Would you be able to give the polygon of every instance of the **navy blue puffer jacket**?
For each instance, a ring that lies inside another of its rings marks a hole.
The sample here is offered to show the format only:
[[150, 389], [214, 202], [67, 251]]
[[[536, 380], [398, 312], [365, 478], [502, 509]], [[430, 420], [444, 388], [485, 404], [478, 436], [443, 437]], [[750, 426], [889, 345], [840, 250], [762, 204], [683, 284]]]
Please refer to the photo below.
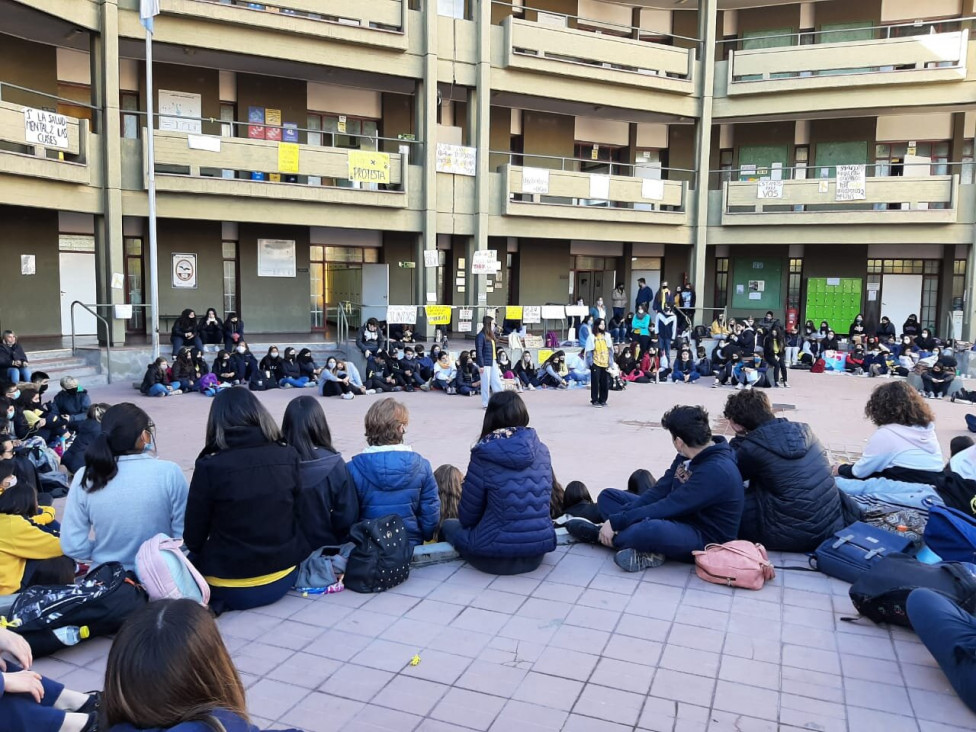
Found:
[[532, 428], [514, 428], [494, 431], [473, 446], [459, 506], [459, 518], [462, 528], [456, 536], [455, 545], [462, 555], [509, 558], [536, 556], [553, 551], [556, 545], [555, 533], [550, 516], [550, 500], [552, 485], [552, 471], [550, 453]]
[[378, 518], [391, 514], [398, 514], [404, 521], [411, 544], [415, 546], [433, 538], [439, 524], [440, 514], [440, 504], [437, 486], [430, 464], [425, 458], [409, 450], [382, 448], [369, 449], [357, 455], [347, 463], [348, 472], [354, 483], [359, 499], [360, 519]]

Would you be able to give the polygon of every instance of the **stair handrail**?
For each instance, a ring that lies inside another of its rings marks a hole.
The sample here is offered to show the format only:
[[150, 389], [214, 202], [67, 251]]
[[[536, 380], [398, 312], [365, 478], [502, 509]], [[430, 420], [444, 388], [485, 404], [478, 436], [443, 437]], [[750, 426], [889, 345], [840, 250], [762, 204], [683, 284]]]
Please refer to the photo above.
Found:
[[112, 339], [111, 324], [91, 307], [111, 307], [111, 304], [106, 305], [102, 304], [94, 304], [90, 306], [80, 301], [76, 300], [71, 303], [70, 309], [71, 329], [71, 345], [72, 355], [76, 354], [75, 310], [75, 306], [80, 306], [92, 315], [105, 326], [106, 337], [107, 363], [106, 375], [108, 384], [112, 384], [111, 367], [111, 359]]

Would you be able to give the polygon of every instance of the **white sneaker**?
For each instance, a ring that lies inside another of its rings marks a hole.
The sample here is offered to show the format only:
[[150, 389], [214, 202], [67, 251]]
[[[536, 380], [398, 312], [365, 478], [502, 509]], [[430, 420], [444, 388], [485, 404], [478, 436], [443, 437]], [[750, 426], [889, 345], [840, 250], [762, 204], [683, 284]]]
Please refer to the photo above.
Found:
[[736, 391], [737, 390], [742, 390], [743, 388], [743, 384], [740, 383], [735, 386]]
[[346, 400], [350, 400], [354, 399], [354, 395], [350, 392], [349, 392], [342, 394], [342, 399]]
[[782, 386], [785, 388], [790, 388], [790, 384], [785, 382], [784, 382]]
[[753, 387], [753, 385], [751, 384], [746, 384], [745, 386], [745, 390], [751, 390]]
[[534, 385], [530, 384], [528, 386], [528, 390], [532, 391], [536, 390], [536, 387]]
[[169, 392], [169, 396], [174, 396], [183, 394], [183, 391], [179, 389]]
[[367, 395], [374, 395], [376, 394], [376, 390], [374, 389], [368, 389], [366, 392]]

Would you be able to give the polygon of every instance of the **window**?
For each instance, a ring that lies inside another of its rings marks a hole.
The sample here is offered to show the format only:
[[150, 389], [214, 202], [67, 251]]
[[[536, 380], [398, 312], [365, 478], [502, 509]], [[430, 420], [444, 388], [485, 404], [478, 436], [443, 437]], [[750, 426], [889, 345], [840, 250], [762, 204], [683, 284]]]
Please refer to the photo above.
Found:
[[314, 132], [308, 132], [308, 144], [363, 150], [377, 150], [377, 142], [379, 121], [375, 120], [335, 114], [309, 112], [307, 116], [307, 129]]
[[716, 276], [715, 281], [714, 304], [715, 308], [720, 308], [725, 307], [728, 302], [729, 258], [726, 257], [716, 258]]
[[[868, 276], [867, 280], [869, 284], [879, 283], [883, 283], [882, 274], [923, 274], [922, 296], [919, 313], [920, 324], [938, 333], [938, 302], [941, 259], [870, 259], [867, 268]], [[961, 288], [964, 288], [965, 270], [965, 260], [957, 260], [962, 261], [963, 271]], [[956, 286], [956, 269], [954, 265], [953, 288]]]
[[239, 303], [238, 294], [239, 290], [238, 247], [237, 242], [225, 241], [222, 243], [223, 275], [223, 299], [224, 313], [233, 312], [239, 312]]
[[125, 139], [138, 139], [140, 136], [140, 132], [139, 97], [137, 92], [120, 92], [121, 122], [122, 137]]
[[965, 300], [966, 272], [967, 259], [955, 259], [953, 266], [952, 303], [952, 310], [964, 309]]
[[799, 312], [800, 308], [802, 282], [803, 260], [800, 258], [791, 258], [789, 265], [789, 274], [787, 298], [787, 309], [793, 308]]
[[[124, 265], [125, 280], [126, 284], [125, 297], [125, 302], [135, 305], [144, 303], [144, 289], [143, 242], [141, 238], [125, 238], [124, 243], [125, 258]], [[132, 316], [126, 323], [126, 332], [131, 333], [144, 333], [146, 310], [140, 307], [133, 307]]]

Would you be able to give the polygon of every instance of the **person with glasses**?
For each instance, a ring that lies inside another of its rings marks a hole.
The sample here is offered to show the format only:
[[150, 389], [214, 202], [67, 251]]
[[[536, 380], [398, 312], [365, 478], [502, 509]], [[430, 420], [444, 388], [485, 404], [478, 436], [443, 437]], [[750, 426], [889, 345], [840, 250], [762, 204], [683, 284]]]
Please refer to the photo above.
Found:
[[176, 538], [182, 537], [189, 485], [181, 469], [176, 463], [158, 459], [155, 455], [155, 428], [147, 413], [133, 403], [122, 403], [106, 409], [101, 422], [101, 432], [84, 454], [84, 467], [75, 474], [65, 507], [61, 530], [61, 543], [64, 554], [78, 560], [90, 561], [94, 565], [112, 561], [121, 562], [129, 571], [134, 569], [136, 555], [142, 543], [160, 533]]

